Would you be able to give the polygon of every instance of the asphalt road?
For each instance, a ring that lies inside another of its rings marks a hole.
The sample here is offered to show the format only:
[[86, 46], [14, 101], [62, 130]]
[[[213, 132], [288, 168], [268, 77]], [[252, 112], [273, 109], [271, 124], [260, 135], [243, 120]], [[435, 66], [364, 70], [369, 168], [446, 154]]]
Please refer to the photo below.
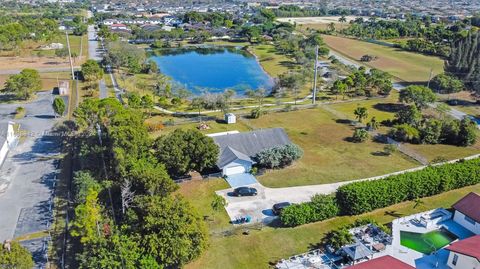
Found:
[[88, 38], [88, 45], [89, 59], [92, 59], [97, 61], [101, 61], [103, 57], [102, 56], [102, 50], [99, 46], [99, 42], [95, 39], [97, 38], [97, 33], [93, 25], [89, 25], [88, 28], [87, 34]]
[[[22, 105], [26, 110], [26, 117], [15, 121], [21, 125], [21, 129], [25, 131], [19, 139], [19, 143], [8, 155], [0, 170], [0, 185], [3, 186], [0, 196], [0, 241], [35, 232], [45, 230], [52, 217], [50, 210], [54, 181], [57, 172], [56, 168], [57, 164], [52, 157], [59, 154], [60, 146], [58, 138], [47, 134], [56, 122], [51, 105], [52, 95], [46, 92], [41, 92], [36, 100]], [[0, 109], [0, 126], [4, 127], [11, 118], [14, 111], [18, 104], [1, 104]]]

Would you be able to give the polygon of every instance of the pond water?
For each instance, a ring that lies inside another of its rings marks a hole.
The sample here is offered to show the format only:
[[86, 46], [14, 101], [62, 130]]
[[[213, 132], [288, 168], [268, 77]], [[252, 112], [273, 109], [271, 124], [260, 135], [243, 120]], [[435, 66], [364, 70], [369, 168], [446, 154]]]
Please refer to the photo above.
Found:
[[198, 95], [205, 91], [212, 92], [222, 92], [226, 89], [234, 89], [240, 96], [247, 89], [255, 89], [263, 88], [268, 90], [273, 87], [273, 80], [261, 67], [255, 57], [246, 51], [239, 48], [231, 47], [207, 47], [203, 48], [185, 48], [162, 50], [155, 50], [150, 58], [156, 62], [159, 68], [161, 73], [171, 77], [177, 83], [182, 85], [194, 94]]

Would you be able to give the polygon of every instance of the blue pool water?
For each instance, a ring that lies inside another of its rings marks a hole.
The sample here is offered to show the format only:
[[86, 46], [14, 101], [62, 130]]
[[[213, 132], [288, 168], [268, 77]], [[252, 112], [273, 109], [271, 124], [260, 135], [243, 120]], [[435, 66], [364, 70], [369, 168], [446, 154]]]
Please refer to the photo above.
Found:
[[245, 90], [250, 89], [255, 90], [261, 88], [269, 90], [273, 87], [273, 80], [263, 70], [253, 55], [239, 48], [224, 48], [218, 47], [214, 48], [177, 49], [156, 51], [150, 58], [156, 62], [160, 70], [160, 72], [171, 77], [177, 83], [184, 86], [194, 94], [198, 95], [204, 91], [213, 92], [222, 92], [226, 89], [234, 89], [239, 95], [243, 94]]

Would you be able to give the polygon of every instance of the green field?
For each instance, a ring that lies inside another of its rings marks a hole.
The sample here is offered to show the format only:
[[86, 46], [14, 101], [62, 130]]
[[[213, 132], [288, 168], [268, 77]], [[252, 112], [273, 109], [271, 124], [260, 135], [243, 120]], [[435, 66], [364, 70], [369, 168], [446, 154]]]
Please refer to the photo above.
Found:
[[[417, 206], [412, 202], [405, 202], [358, 216], [337, 217], [326, 221], [313, 223], [293, 228], [275, 228], [265, 227], [261, 230], [250, 229], [250, 235], [242, 235], [243, 229], [229, 236], [211, 235], [209, 249], [199, 259], [187, 265], [186, 269], [201, 269], [205, 268], [214, 269], [224, 269], [271, 268], [271, 264], [288, 257], [308, 251], [320, 243], [326, 233], [343, 225], [352, 223], [358, 218], [371, 218], [382, 224], [386, 224], [397, 218], [421, 212], [440, 207], [449, 208], [458, 200], [470, 192], [480, 192], [480, 184], [422, 199], [423, 203]], [[191, 198], [187, 194], [187, 199], [190, 199], [194, 206], [201, 207], [204, 203]]]
[[250, 51], [257, 56], [259, 61], [263, 68], [270, 76], [275, 77], [285, 72], [294, 67], [295, 63], [290, 59], [284, 55], [277, 53], [275, 47], [272, 45], [256, 45], [249, 48]]
[[376, 176], [414, 167], [420, 165], [407, 157], [399, 153], [388, 156], [382, 155], [384, 144], [370, 141], [363, 143], [354, 143], [348, 141], [354, 130], [352, 126], [319, 107], [319, 108], [280, 113], [272, 113], [264, 116], [259, 119], [250, 121], [255, 128], [267, 128], [280, 127], [284, 128], [292, 141], [304, 150], [304, 155], [299, 161], [284, 169], [270, 170], [264, 175], [259, 177], [260, 182], [265, 186], [274, 187], [283, 187], [329, 183]]
[[378, 59], [364, 64], [370, 67], [379, 69], [387, 72], [393, 75], [398, 80], [409, 82], [424, 82], [428, 81], [431, 70], [433, 75], [443, 72], [443, 60], [437, 57], [424, 55], [406, 51], [399, 49], [343, 37], [324, 35], [323, 37], [326, 44], [333, 50], [348, 58], [358, 62], [362, 56], [367, 54], [378, 57]]

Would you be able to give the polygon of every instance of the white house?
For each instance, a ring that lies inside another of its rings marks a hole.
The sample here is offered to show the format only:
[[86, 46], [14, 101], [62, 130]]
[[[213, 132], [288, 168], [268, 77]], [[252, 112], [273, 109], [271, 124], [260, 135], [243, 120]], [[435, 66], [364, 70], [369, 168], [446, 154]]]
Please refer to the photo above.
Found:
[[222, 171], [222, 175], [227, 176], [237, 174], [248, 173], [256, 162], [252, 158], [258, 153], [267, 149], [279, 146], [283, 146], [291, 143], [283, 128], [272, 128], [270, 129], [262, 129], [249, 132], [235, 133], [229, 133], [211, 136], [215, 143], [219, 146], [220, 152], [217, 162], [217, 167]]
[[446, 249], [450, 251], [447, 263], [448, 266], [453, 269], [480, 269], [480, 235], [478, 235], [459, 241], [455, 242], [446, 248]]
[[9, 151], [14, 145], [16, 138], [14, 132], [14, 125], [15, 123], [10, 121], [6, 127], [6, 133], [1, 133], [0, 140], [1, 149], [0, 150], [0, 166], [2, 165]]
[[461, 199], [452, 206], [455, 210], [453, 220], [459, 224], [479, 236], [480, 232], [480, 196], [477, 194], [472, 192], [467, 195]]

